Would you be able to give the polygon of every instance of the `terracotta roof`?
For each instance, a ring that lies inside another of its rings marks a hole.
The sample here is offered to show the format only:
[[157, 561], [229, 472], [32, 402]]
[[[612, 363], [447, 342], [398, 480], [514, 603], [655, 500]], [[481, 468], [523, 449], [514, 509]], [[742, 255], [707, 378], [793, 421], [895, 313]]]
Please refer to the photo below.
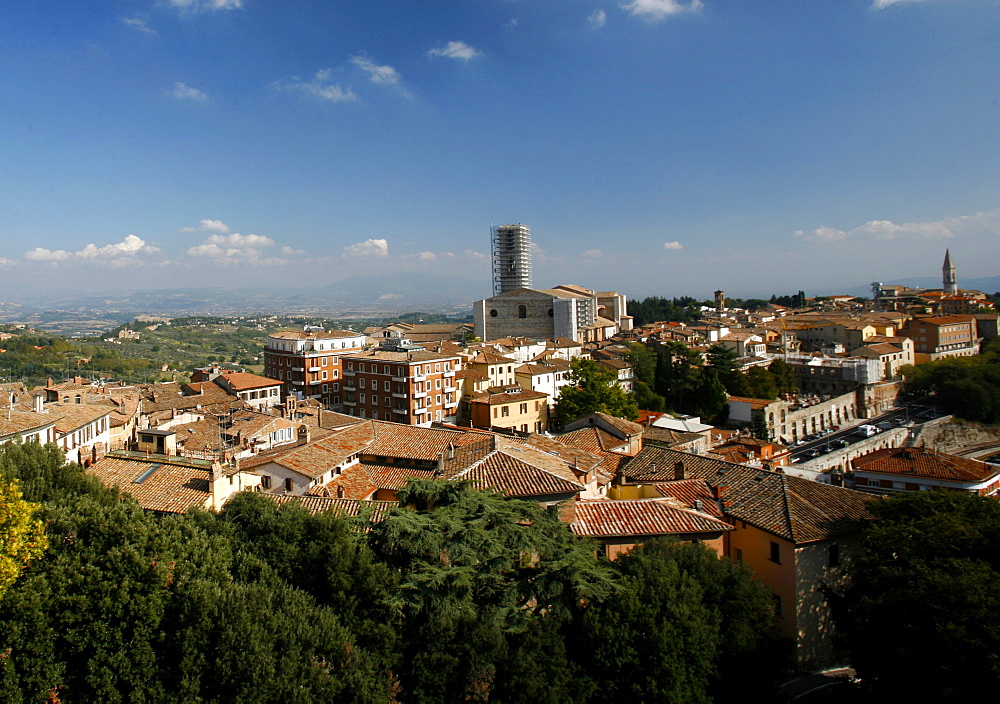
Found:
[[442, 354], [421, 350], [402, 352], [390, 351], [374, 349], [369, 351], [344, 355], [343, 359], [366, 361], [385, 361], [397, 363], [415, 362], [420, 363], [426, 362], [458, 360], [458, 354]]
[[470, 479], [477, 488], [496, 490], [508, 496], [526, 497], [577, 494], [585, 487], [578, 480], [569, 463], [563, 459], [532, 446], [525, 442], [497, 435], [486, 435], [474, 443], [456, 449], [449, 454], [444, 462], [444, 477], [453, 480]]
[[357, 337], [362, 335], [353, 331], [331, 330], [329, 331], [312, 332], [290, 331], [282, 331], [270, 333], [269, 337], [280, 339], [289, 339], [310, 340], [353, 337]]
[[44, 409], [56, 419], [56, 429], [58, 433], [68, 434], [111, 413], [111, 409], [105, 406], [96, 406], [81, 404], [65, 404], [59, 402], [46, 404]]
[[504, 391], [493, 393], [488, 392], [474, 396], [470, 398], [470, 403], [481, 403], [491, 405], [499, 405], [508, 403], [535, 400], [547, 399], [549, 395], [543, 392], [526, 390], [521, 389], [517, 391], [509, 392]]
[[135, 459], [109, 456], [98, 461], [85, 471], [97, 477], [107, 486], [117, 486], [124, 493], [131, 495], [144, 509], [169, 513], [184, 513], [193, 506], [204, 507], [210, 501], [209, 484], [211, 477], [211, 463], [193, 460], [159, 459]]
[[363, 451], [365, 455], [429, 461], [434, 461], [451, 446], [468, 442], [464, 432], [407, 425], [385, 421], [370, 421], [374, 438]]
[[704, 479], [683, 479], [659, 483], [652, 485], [661, 496], [672, 498], [689, 508], [694, 508], [697, 500], [701, 502], [701, 511], [717, 518], [722, 518], [724, 514], [714, 496], [712, 488]]
[[469, 362], [471, 364], [514, 364], [517, 360], [491, 352], [481, 351], [476, 354]]
[[253, 457], [241, 461], [241, 467], [246, 469], [260, 467], [272, 462], [307, 477], [316, 478], [347, 461], [352, 455], [360, 453], [373, 439], [373, 433], [370, 424], [362, 423], [305, 444], [263, 452]]
[[232, 388], [238, 391], [250, 390], [275, 386], [279, 386], [284, 382], [245, 372], [232, 372], [226, 374], [222, 377]]
[[657, 483], [676, 479], [677, 463], [683, 463], [684, 478], [701, 478], [720, 492], [726, 515], [796, 543], [804, 543], [857, 532], [872, 518], [867, 505], [874, 497], [869, 494], [770, 471], [754, 469], [712, 458], [659, 447], [647, 447], [628, 463], [623, 470], [628, 482]]
[[383, 520], [391, 509], [399, 505], [393, 501], [380, 501], [349, 499], [310, 495], [305, 496], [265, 494], [261, 494], [279, 505], [298, 504], [313, 514], [325, 511], [329, 511], [342, 516], [357, 516], [369, 511], [370, 518], [374, 523]]
[[643, 438], [645, 442], [649, 442], [662, 443], [668, 445], [677, 445], [684, 444], [699, 440], [704, 437], [701, 433], [683, 432], [651, 425], [643, 427]]
[[888, 448], [876, 451], [854, 459], [851, 464], [858, 471], [897, 475], [901, 477], [917, 477], [967, 483], [980, 483], [1000, 473], [1000, 467], [990, 465], [984, 462], [943, 453], [921, 447], [910, 448]]
[[703, 513], [677, 506], [669, 499], [648, 498], [629, 500], [579, 500], [575, 507], [575, 520], [569, 525], [576, 535], [591, 537], [646, 536], [722, 533], [734, 530], [733, 526]]

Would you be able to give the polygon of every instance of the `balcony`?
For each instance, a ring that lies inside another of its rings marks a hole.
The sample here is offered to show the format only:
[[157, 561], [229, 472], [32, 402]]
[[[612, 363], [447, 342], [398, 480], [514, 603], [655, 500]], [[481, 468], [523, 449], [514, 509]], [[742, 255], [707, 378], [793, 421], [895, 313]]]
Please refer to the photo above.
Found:
[[297, 372], [301, 372], [305, 371], [304, 367], [292, 367], [292, 371]]
[[414, 409], [414, 415], [420, 415], [425, 414], [430, 410], [427, 408], [418, 408]]
[[393, 408], [393, 412], [394, 414], [405, 415], [407, 414], [408, 410], [404, 408]]
[[458, 406], [458, 401], [454, 401], [450, 402], [446, 402], [443, 404], [445, 409], [449, 409], [454, 408]]
[[455, 372], [456, 371], [453, 370], [449, 371], [445, 371], [442, 376], [445, 378], [451, 378], [455, 376]]
[[426, 376], [421, 374], [420, 375], [416, 375], [412, 377], [411, 378], [412, 381], [417, 382], [421, 382], [426, 381]]
[[457, 391], [457, 387], [451, 386], [445, 386], [443, 390], [446, 393], [453, 393]]
[[427, 396], [429, 392], [425, 391], [417, 391], [412, 394], [412, 397], [415, 399], [423, 398]]
[[309, 385], [313, 386], [318, 385], [322, 383], [322, 381], [318, 379], [313, 380], [309, 381]]
[[355, 382], [344, 382], [343, 387], [342, 385], [343, 390], [349, 392], [353, 392], [357, 390], [357, 386], [356, 386]]
[[318, 366], [310, 366], [308, 369], [309, 372], [319, 372], [322, 368]]
[[296, 386], [303, 386], [305, 382], [302, 380], [293, 380], [291, 383]]
[[345, 400], [341, 403], [345, 406], [350, 406], [352, 407], [357, 405], [357, 402], [352, 400]]
[[343, 370], [343, 375], [346, 377], [354, 377], [356, 374], [356, 372], [352, 370], [346, 369]]
[[407, 397], [407, 394], [404, 392], [393, 392], [392, 395], [393, 397], [402, 399]]
[[403, 376], [394, 376], [390, 379], [394, 382], [402, 383], [407, 381], [407, 377]]

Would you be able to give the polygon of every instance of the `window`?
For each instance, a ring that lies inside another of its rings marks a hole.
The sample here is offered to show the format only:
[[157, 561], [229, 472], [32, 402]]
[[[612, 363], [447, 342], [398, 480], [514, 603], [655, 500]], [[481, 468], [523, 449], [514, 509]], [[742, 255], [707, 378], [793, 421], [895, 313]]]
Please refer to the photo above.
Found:
[[265, 489], [271, 489], [271, 477], [265, 474], [261, 476], [261, 487]]
[[289, 492], [293, 491], [294, 487], [293, 479], [289, 478], [285, 478], [285, 492]]
[[773, 562], [777, 564], [781, 564], [780, 553], [780, 545], [776, 542], [772, 541], [770, 544], [770, 554], [769, 559]]
[[507, 406], [503, 406], [501, 409], [501, 413], [502, 417], [508, 417], [509, 415], [510, 408]]
[[518, 305], [518, 318], [523, 319], [527, 317], [527, 310], [526, 305]]
[[528, 404], [526, 403], [521, 403], [519, 406], [519, 413], [523, 414], [527, 413], [528, 408]]
[[[384, 390], [387, 392], [391, 391], [390, 390], [390, 381], [386, 380], [384, 383]], [[389, 371], [385, 372], [388, 373], [388, 372]]]
[[363, 378], [359, 378], [358, 383], [359, 388], [365, 389], [366, 385], [366, 379], [362, 377]]
[[339, 390], [339, 382], [333, 384], [333, 390], [334, 392], [338, 392]]
[[372, 394], [371, 399], [371, 403], [374, 407], [378, 405], [378, 397], [374, 394]]
[[391, 402], [391, 398], [387, 395], [384, 399], [384, 406], [386, 407], [390, 407]]
[[489, 313], [490, 317], [497, 317], [498, 313], [496, 309], [491, 309]]

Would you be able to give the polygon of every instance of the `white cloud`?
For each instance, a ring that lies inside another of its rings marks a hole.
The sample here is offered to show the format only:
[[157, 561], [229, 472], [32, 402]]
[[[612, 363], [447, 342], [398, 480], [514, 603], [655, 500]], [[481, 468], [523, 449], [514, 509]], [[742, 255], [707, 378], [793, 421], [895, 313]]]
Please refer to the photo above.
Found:
[[350, 56], [350, 62], [366, 73], [367, 73], [371, 82], [381, 85], [385, 85], [398, 87], [400, 79], [399, 73], [391, 66], [387, 65], [378, 65], [368, 57], [360, 55]]
[[703, 6], [701, 0], [692, 0], [686, 3], [679, 0], [627, 0], [619, 5], [630, 15], [644, 20], [653, 22], [663, 20], [671, 16], [689, 12], [699, 11]]
[[63, 261], [69, 259], [72, 255], [68, 252], [64, 250], [58, 250], [52, 251], [45, 248], [38, 247], [24, 254], [25, 259], [32, 261]]
[[377, 239], [369, 239], [362, 242], [355, 243], [344, 248], [344, 252], [345, 256], [372, 256], [383, 257], [388, 256], [389, 248], [387, 240], [383, 238]]
[[955, 237], [957, 231], [973, 229], [985, 220], [995, 223], [998, 219], [997, 213], [980, 213], [973, 216], [961, 216], [933, 222], [916, 222], [897, 224], [887, 220], [873, 220], [846, 231], [825, 226], [821, 226], [810, 232], [798, 230], [793, 233], [795, 237], [811, 242], [833, 242], [845, 240], [884, 240], [907, 239], [947, 239]]
[[182, 82], [178, 82], [174, 84], [174, 87], [167, 93], [173, 97], [182, 100], [205, 101], [209, 98], [205, 93], [195, 88], [188, 86]]
[[298, 249], [288, 246], [283, 246], [280, 251], [284, 255], [288, 256], [305, 254], [305, 250]]
[[13, 260], [11, 260], [6, 258], [0, 257], [0, 266], [9, 266], [14, 264]]
[[476, 260], [483, 260], [487, 259], [487, 255], [484, 253], [476, 251], [477, 250], [468, 249], [463, 251], [463, 256], [469, 259]]
[[73, 260], [83, 260], [108, 263], [119, 266], [139, 263], [135, 259], [138, 255], [159, 253], [161, 250], [155, 246], [147, 245], [144, 240], [133, 234], [129, 234], [121, 242], [105, 245], [100, 247], [90, 242], [77, 252], [69, 252], [65, 250], [54, 250], [38, 247], [25, 253], [24, 258], [29, 261], [54, 262]]
[[122, 18], [122, 23], [140, 32], [153, 35], [157, 35], [157, 31], [150, 27], [145, 19], [138, 17], [131, 17], [127, 18]]
[[214, 231], [224, 233], [229, 233], [231, 230], [225, 223], [220, 220], [208, 219], [201, 219], [197, 227], [184, 227], [179, 230], [182, 232], [207, 231]]
[[332, 70], [328, 68], [319, 70], [311, 81], [303, 81], [297, 77], [293, 77], [290, 81], [276, 81], [271, 85], [276, 89], [288, 92], [293, 91], [305, 93], [325, 101], [337, 103], [344, 102], [357, 102], [359, 97], [349, 88], [344, 88], [338, 83], [330, 83]]
[[184, 12], [197, 13], [242, 9], [245, 0], [167, 0], [168, 5]]
[[605, 257], [605, 253], [600, 249], [590, 249], [582, 252], [581, 257], [585, 259], [600, 259]]
[[253, 234], [244, 235], [237, 233], [213, 234], [206, 238], [202, 244], [190, 247], [187, 251], [187, 256], [198, 259], [206, 259], [225, 265], [243, 264], [256, 265], [275, 265], [286, 264], [288, 260], [282, 258], [270, 257], [265, 256], [263, 249], [275, 245], [274, 240], [270, 237]]
[[663, 244], [664, 249], [669, 250], [681, 250], [685, 247], [678, 241], [670, 241]]
[[882, 10], [892, 5], [897, 4], [912, 2], [921, 2], [925, 0], [873, 0], [872, 8]]
[[588, 17], [588, 22], [593, 29], [599, 29], [605, 26], [607, 19], [607, 14], [603, 9], [599, 8], [593, 11]]
[[462, 41], [449, 41], [444, 48], [434, 48], [428, 51], [428, 57], [441, 57], [467, 61], [479, 56], [483, 53]]

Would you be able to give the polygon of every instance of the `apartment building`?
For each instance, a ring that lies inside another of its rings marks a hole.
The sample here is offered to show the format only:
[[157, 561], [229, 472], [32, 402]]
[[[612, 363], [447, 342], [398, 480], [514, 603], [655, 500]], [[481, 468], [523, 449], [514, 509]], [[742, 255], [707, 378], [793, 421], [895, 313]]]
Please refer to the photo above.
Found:
[[471, 421], [473, 427], [485, 429], [506, 429], [527, 432], [541, 433], [548, 429], [549, 409], [549, 397], [546, 393], [526, 390], [516, 384], [508, 386], [491, 388], [484, 394], [469, 399]]
[[938, 316], [918, 317], [910, 320], [900, 334], [914, 340], [914, 357], [917, 364], [953, 356], [970, 356], [980, 353], [976, 318], [971, 315], [952, 315], [950, 316]]
[[359, 417], [386, 420], [412, 425], [420, 425], [442, 420], [456, 414], [459, 398], [455, 377], [460, 365], [460, 356], [426, 351], [420, 348], [403, 350], [376, 349], [343, 356], [342, 403], [346, 412]]
[[282, 396], [292, 395], [301, 400], [308, 398], [318, 400], [329, 407], [339, 410], [343, 396], [341, 389], [342, 373], [341, 359], [343, 355], [360, 352], [364, 347], [366, 336], [362, 333], [338, 330], [322, 331], [279, 331], [269, 335], [264, 348], [265, 376], [282, 382]]

